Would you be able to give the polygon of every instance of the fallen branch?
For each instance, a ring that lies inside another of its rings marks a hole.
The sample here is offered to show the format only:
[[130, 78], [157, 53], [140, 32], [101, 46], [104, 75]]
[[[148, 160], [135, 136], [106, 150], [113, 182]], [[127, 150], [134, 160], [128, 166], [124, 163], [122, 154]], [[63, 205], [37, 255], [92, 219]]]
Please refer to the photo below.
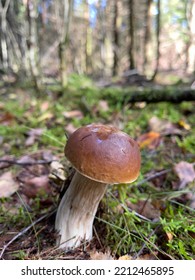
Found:
[[164, 102], [179, 103], [183, 101], [195, 101], [195, 90], [194, 90], [190, 88], [183, 89], [175, 87], [163, 87], [159, 88], [151, 87], [143, 88], [145, 87], [135, 88], [131, 87], [127, 88], [114, 88], [114, 89], [110, 87], [110, 88], [103, 89], [102, 92], [103, 96], [109, 98], [115, 102], [120, 100], [122, 103], [127, 104], [127, 103], [144, 102], [151, 103]]
[[[0, 159], [0, 163], [6, 163], [10, 165], [18, 165], [23, 166], [32, 165], [30, 166], [35, 165], [43, 165], [50, 164], [54, 161], [52, 160], [41, 160], [31, 161], [33, 162], [29, 161], [27, 161], [21, 162], [23, 161], [14, 160]], [[1, 167], [2, 170], [2, 168], [6, 168], [9, 166], [5, 166]]]

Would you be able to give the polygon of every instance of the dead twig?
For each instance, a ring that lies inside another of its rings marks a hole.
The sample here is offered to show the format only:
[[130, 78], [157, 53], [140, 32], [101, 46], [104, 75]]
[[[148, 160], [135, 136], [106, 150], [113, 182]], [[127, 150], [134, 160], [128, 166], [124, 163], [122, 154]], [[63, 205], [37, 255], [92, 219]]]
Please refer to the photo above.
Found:
[[22, 162], [15, 160], [8, 160], [0, 159], [0, 163], [6, 163], [10, 164], [23, 166], [30, 165], [37, 165], [52, 164], [50, 163], [54, 160], [36, 160], [35, 162], [25, 161], [27, 162]]
[[159, 172], [157, 172], [154, 174], [150, 176], [149, 176], [141, 181], [137, 183], [133, 184], [134, 186], [138, 187], [142, 186], [142, 184], [147, 182], [151, 180], [161, 176], [162, 175], [169, 173], [169, 172], [173, 170], [170, 168], [168, 169], [166, 169]]

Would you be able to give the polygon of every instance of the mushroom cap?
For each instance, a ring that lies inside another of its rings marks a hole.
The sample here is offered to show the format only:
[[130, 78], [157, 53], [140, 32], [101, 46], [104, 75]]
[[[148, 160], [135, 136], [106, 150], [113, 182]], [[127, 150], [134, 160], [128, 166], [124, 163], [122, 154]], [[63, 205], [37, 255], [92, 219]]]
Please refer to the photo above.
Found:
[[84, 126], [76, 130], [69, 138], [65, 147], [65, 155], [79, 173], [93, 180], [110, 184], [127, 183], [135, 181], [139, 174], [141, 159], [138, 144], [127, 134], [112, 126], [97, 124], [92, 124], [90, 125]]

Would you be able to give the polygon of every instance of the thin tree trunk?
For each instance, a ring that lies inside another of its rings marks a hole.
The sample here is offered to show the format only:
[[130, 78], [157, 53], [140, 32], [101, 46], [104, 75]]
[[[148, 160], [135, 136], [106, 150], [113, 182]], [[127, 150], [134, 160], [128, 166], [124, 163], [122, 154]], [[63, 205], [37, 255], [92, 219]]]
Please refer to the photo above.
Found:
[[144, 61], [143, 68], [144, 72], [146, 71], [149, 60], [149, 51], [151, 36], [151, 8], [153, 0], [147, 0], [146, 8], [145, 21], [145, 26], [144, 43]]
[[157, 12], [156, 25], [156, 45], [157, 43], [156, 50], [156, 64], [153, 76], [152, 76], [151, 80], [154, 80], [158, 72], [160, 56], [160, 36], [161, 22], [160, 24], [161, 16], [161, 0], [158, 0], [157, 3], [157, 10], [158, 14]]
[[64, 16], [63, 28], [61, 41], [59, 45], [59, 52], [60, 64], [61, 82], [62, 87], [64, 88], [66, 87], [68, 82], [67, 73], [67, 64], [66, 49], [69, 43], [69, 33], [71, 20], [72, 16], [73, 6], [73, 1], [71, 0], [64, 0], [64, 13], [63, 18]]
[[91, 74], [92, 70], [92, 29], [90, 25], [89, 18], [89, 6], [88, 1], [85, 1], [85, 5], [86, 23], [86, 27], [85, 44], [85, 60], [86, 74]]
[[4, 69], [7, 69], [8, 67], [8, 47], [6, 38], [7, 30], [7, 22], [6, 18], [8, 9], [10, 4], [10, 0], [6, 0], [3, 7], [1, 0], [0, 3], [0, 9], [1, 27], [1, 46], [2, 64]]
[[38, 43], [37, 21], [38, 15], [38, 1], [36, 0], [27, 0], [27, 9], [28, 29], [28, 33], [29, 37], [27, 42], [28, 50], [29, 61], [31, 74], [33, 80], [36, 88], [39, 92], [42, 91], [42, 78], [40, 66], [39, 48]]
[[118, 73], [118, 58], [119, 42], [119, 0], [115, 0], [114, 7], [114, 14], [113, 29], [114, 49], [113, 66], [113, 76], [117, 75]]
[[[116, 100], [114, 99], [112, 87], [109, 88], [105, 89], [102, 90], [102, 98], [106, 99], [106, 98], [111, 98], [109, 99], [113, 101], [111, 102], [117, 103], [118, 99], [118, 96], [120, 96], [120, 99], [123, 104], [139, 102], [153, 103], [164, 102], [179, 103], [183, 101], [195, 101], [195, 90], [191, 89], [171, 88], [162, 87], [161, 89], [158, 89], [150, 87], [141, 89], [129, 88], [118, 88], [116, 98]], [[109, 97], [109, 93], [110, 93], [110, 97]]]
[[130, 70], [135, 69], [135, 65], [134, 48], [135, 43], [134, 32], [134, 27], [135, 29], [134, 24], [134, 0], [130, 0], [128, 1], [129, 7], [129, 35], [130, 39], [129, 54], [129, 64], [130, 64], [129, 68]]

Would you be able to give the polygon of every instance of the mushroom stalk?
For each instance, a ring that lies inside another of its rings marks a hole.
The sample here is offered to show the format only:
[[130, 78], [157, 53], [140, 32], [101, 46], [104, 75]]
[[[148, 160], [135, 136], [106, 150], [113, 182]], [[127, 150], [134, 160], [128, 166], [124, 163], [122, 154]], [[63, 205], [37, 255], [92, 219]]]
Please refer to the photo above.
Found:
[[55, 225], [56, 230], [59, 235], [57, 242], [57, 246], [60, 248], [67, 249], [79, 246], [82, 241], [88, 241], [92, 239], [93, 223], [94, 219], [99, 203], [103, 196], [106, 190], [107, 184], [100, 182], [95, 181], [84, 176], [78, 172], [75, 172], [74, 176], [58, 207]]

